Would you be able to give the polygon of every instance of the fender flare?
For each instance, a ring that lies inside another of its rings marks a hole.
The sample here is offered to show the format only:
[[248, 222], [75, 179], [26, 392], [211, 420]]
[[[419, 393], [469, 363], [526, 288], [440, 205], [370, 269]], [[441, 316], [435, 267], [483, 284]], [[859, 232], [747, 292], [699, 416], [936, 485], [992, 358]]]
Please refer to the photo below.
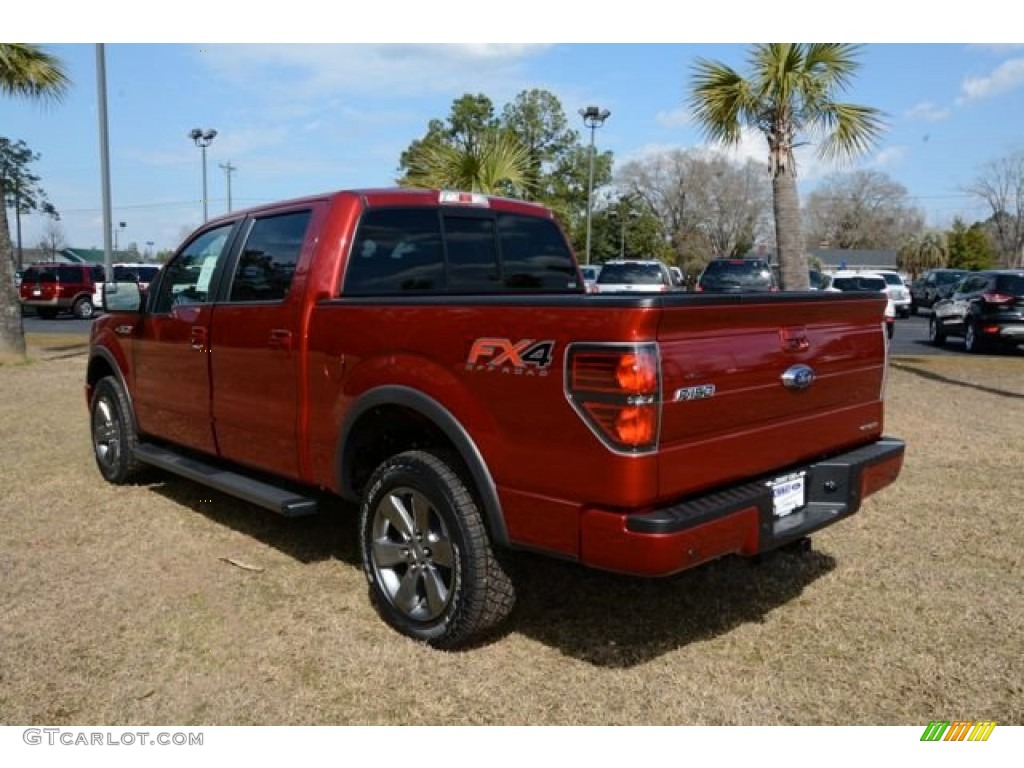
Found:
[[460, 422], [445, 406], [419, 390], [399, 385], [387, 385], [374, 388], [364, 393], [348, 411], [340, 431], [337, 454], [338, 486], [343, 497], [356, 502], [360, 498], [348, 482], [351, 469], [351, 452], [345, 449], [352, 429], [361, 416], [373, 408], [390, 405], [398, 405], [417, 412], [438, 427], [455, 447], [468, 470], [479, 494], [488, 528], [494, 544], [509, 547], [509, 539], [495, 482], [478, 446]]

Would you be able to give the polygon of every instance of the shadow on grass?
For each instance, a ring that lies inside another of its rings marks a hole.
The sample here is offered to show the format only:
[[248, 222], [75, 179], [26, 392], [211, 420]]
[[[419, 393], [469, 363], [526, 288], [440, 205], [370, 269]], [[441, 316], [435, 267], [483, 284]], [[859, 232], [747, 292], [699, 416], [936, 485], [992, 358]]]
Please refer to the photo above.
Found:
[[[517, 587], [518, 605], [509, 621], [473, 647], [485, 647], [512, 633], [522, 634], [561, 651], [565, 655], [602, 667], [629, 668], [694, 642], [710, 639], [744, 624], [762, 621], [766, 613], [798, 596], [806, 586], [836, 567], [833, 557], [814, 550], [800, 554], [785, 549], [756, 561], [732, 556], [671, 577], [659, 579], [632, 578], [593, 570], [571, 563], [523, 552], [508, 553], [506, 557]], [[151, 490], [220, 524], [256, 539], [306, 564], [335, 558], [355, 568], [360, 568], [356, 508], [330, 496], [320, 498], [322, 513], [311, 517], [288, 519], [181, 478], [156, 472]]]
[[[927, 369], [907, 364], [903, 361], [889, 361], [892, 368], [907, 372], [929, 380], [940, 382], [999, 396], [1014, 399], [1024, 399], [1024, 394], [1019, 393], [953, 378]], [[906, 361], [916, 362], [915, 358], [906, 358]]]
[[566, 655], [603, 667], [629, 668], [689, 644], [718, 636], [746, 623], [760, 623], [766, 613], [798, 596], [804, 588], [836, 567], [832, 556], [813, 550], [801, 554], [784, 549], [756, 561], [731, 556], [671, 577], [655, 579], [623, 577], [533, 555], [518, 556], [515, 563], [519, 601], [508, 630], [521, 633], [559, 650]]
[[203, 486], [190, 480], [156, 470], [145, 474], [150, 490], [196, 512], [217, 523], [254, 538], [303, 563], [310, 563], [336, 559], [358, 568], [360, 561], [357, 531], [357, 507], [328, 494], [318, 497], [321, 513], [307, 517], [287, 518], [253, 504]]

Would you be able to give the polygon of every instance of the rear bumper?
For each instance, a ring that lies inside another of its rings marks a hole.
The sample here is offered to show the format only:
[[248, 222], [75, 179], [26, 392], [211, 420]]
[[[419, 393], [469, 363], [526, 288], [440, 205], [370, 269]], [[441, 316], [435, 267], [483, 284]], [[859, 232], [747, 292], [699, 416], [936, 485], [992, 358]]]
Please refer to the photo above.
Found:
[[773, 493], [765, 477], [645, 513], [629, 514], [592, 509], [583, 514], [581, 522], [581, 560], [588, 566], [636, 575], [655, 576], [671, 574], [728, 554], [752, 555], [775, 549], [825, 527], [858, 511], [864, 498], [893, 482], [901, 470], [905, 448], [903, 440], [884, 438], [875, 443], [833, 457], [778, 473], [805, 472], [806, 502], [802, 508], [778, 518], [773, 512]]
[[58, 298], [47, 299], [33, 298], [21, 298], [21, 302], [22, 306], [33, 307], [63, 309], [69, 309], [72, 305], [72, 301], [68, 299]]

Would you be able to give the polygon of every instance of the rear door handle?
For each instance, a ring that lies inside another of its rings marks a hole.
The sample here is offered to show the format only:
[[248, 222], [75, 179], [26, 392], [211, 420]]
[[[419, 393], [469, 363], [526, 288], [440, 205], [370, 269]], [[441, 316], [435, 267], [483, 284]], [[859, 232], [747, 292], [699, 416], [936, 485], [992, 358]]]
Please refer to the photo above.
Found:
[[292, 347], [292, 332], [286, 329], [271, 329], [268, 345], [270, 349], [281, 349], [286, 351], [290, 351]]
[[201, 351], [205, 351], [207, 348], [207, 329], [203, 326], [194, 326], [191, 328], [190, 337], [191, 346], [194, 350]]

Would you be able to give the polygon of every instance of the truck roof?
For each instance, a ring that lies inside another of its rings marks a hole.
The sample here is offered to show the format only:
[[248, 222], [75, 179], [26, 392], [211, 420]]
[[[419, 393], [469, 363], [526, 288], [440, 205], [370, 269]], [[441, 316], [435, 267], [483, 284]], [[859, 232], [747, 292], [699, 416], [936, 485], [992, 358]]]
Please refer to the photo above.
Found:
[[548, 218], [553, 218], [553, 214], [543, 205], [516, 199], [457, 190], [424, 189], [405, 187], [363, 188], [341, 190], [277, 201], [234, 211], [211, 220], [215, 221], [232, 219], [241, 215], [271, 211], [319, 201], [331, 201], [337, 198], [348, 196], [357, 196], [367, 208], [399, 206], [430, 206], [443, 205], [455, 207], [486, 208]]

